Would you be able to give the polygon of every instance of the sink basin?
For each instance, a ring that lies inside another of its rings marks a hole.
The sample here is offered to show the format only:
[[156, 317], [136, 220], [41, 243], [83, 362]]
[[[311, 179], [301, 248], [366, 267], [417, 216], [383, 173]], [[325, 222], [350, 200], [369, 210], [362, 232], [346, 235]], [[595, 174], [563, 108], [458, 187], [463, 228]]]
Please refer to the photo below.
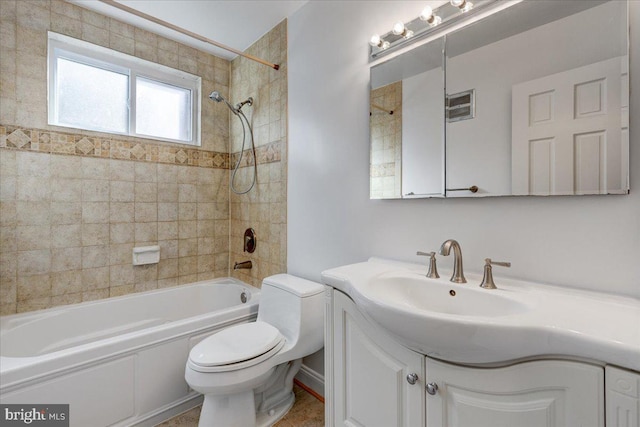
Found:
[[440, 280], [429, 279], [416, 273], [394, 273], [383, 275], [372, 280], [361, 289], [362, 293], [369, 297], [391, 306], [396, 306], [400, 309], [433, 313], [461, 316], [486, 316], [490, 317], [511, 315], [521, 313], [530, 309], [527, 305], [499, 293], [468, 285], [448, 284]]
[[498, 364], [541, 356], [564, 356], [586, 358], [640, 370], [640, 300], [528, 282], [497, 278], [498, 289], [490, 290], [478, 287], [483, 277], [473, 273], [467, 274], [468, 284], [451, 283], [446, 272], [441, 272], [443, 278], [433, 279], [425, 277], [425, 266], [378, 259], [374, 258], [366, 262], [335, 268], [321, 273], [324, 283], [348, 295], [355, 303], [359, 311], [403, 345], [421, 354], [457, 363], [479, 365]]
[[424, 272], [390, 269], [352, 282], [349, 294], [363, 313], [408, 347], [427, 355], [452, 361], [485, 361], [483, 357], [495, 358], [495, 352], [502, 356], [513, 348], [519, 348], [522, 339], [519, 331], [512, 327], [524, 315], [533, 309], [534, 302], [524, 300], [515, 292], [502, 289], [492, 290], [483, 289], [473, 283], [459, 284], [450, 282], [447, 278], [431, 279], [424, 276]]

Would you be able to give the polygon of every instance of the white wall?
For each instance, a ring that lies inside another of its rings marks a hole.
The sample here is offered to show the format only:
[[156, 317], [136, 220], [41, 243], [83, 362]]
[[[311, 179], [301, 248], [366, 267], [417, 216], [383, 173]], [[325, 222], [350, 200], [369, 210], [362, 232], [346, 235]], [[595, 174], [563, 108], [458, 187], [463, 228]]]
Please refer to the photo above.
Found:
[[[288, 269], [290, 273], [318, 281], [322, 270], [345, 264], [362, 261], [373, 255], [422, 262], [415, 254], [416, 250], [436, 250], [446, 238], [456, 238], [461, 244], [467, 270], [480, 272], [484, 257], [512, 261], [511, 270], [502, 270], [497, 274], [580, 288], [601, 290], [640, 297], [640, 171], [640, 149], [640, 90], [636, 90], [631, 100], [631, 194], [627, 196], [520, 197], [474, 199], [369, 200], [369, 153], [368, 96], [369, 66], [367, 56], [367, 42], [373, 32], [385, 33], [395, 20], [408, 20], [418, 14], [425, 3], [404, 1], [337, 2], [320, 1], [308, 3], [289, 19], [289, 110]], [[640, 42], [640, 2], [631, 1], [632, 44]], [[631, 87], [640, 89], [640, 56], [636, 45], [631, 57]], [[452, 260], [440, 257], [441, 267], [451, 267]]]

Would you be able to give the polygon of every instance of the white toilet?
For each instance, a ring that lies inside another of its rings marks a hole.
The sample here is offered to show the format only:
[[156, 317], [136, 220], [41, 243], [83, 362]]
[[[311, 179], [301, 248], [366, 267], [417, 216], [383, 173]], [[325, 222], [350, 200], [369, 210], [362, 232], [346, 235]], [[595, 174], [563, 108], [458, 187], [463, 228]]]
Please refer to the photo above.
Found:
[[324, 341], [324, 308], [323, 285], [286, 274], [279, 274], [263, 279], [257, 321], [230, 327], [203, 340], [191, 350], [185, 372], [185, 378], [190, 387], [205, 395], [199, 422], [200, 427], [236, 427], [270, 426], [284, 416], [294, 403], [293, 378], [301, 367], [301, 358], [322, 349]]

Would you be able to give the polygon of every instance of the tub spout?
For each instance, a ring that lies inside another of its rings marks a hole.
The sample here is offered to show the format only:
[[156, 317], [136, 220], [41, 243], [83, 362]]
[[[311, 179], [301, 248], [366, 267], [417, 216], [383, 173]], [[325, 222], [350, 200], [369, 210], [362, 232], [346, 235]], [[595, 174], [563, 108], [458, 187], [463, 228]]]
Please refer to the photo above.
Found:
[[251, 269], [252, 267], [252, 261], [248, 260], [248, 261], [239, 262], [235, 262], [234, 265], [233, 269], [235, 270], [242, 269]]

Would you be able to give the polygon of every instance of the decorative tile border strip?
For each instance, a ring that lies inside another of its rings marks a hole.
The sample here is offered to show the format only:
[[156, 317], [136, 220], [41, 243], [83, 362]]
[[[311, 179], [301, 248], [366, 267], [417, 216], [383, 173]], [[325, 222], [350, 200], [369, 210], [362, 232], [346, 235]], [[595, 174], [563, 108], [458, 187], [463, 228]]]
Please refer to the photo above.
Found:
[[145, 140], [108, 138], [36, 129], [32, 129], [15, 126], [0, 125], [0, 148], [55, 154], [112, 159], [130, 160], [144, 162], [196, 166], [208, 168], [229, 169], [229, 153], [207, 151], [186, 147], [181, 147], [170, 145], [163, 145]]
[[[255, 148], [257, 161], [258, 165], [263, 164], [278, 162], [282, 161], [282, 148], [284, 145], [284, 140], [278, 140]], [[244, 150], [242, 161], [240, 167], [247, 167], [253, 165], [253, 157], [250, 150]], [[234, 167], [240, 154], [239, 152], [231, 154], [231, 167]]]

